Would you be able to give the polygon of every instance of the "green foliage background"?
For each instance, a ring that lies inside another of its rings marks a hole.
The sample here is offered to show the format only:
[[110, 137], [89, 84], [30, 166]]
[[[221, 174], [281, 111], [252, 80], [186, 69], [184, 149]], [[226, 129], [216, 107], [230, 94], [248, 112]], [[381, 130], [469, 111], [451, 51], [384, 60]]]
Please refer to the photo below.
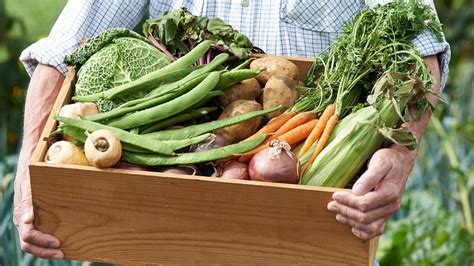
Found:
[[[380, 241], [377, 256], [382, 265], [474, 265], [474, 234], [473, 230], [474, 192], [474, 0], [435, 0], [439, 17], [444, 26], [445, 35], [452, 48], [452, 57], [448, 82], [442, 96], [448, 103], [439, 105], [421, 144], [417, 164], [409, 180], [401, 209], [389, 223]], [[42, 260], [20, 251], [16, 231], [12, 221], [13, 179], [20, 139], [22, 114], [25, 94], [29, 79], [18, 59], [19, 54], [26, 46], [42, 37], [46, 36], [65, 3], [65, 0], [42, 0], [41, 4], [34, 0], [0, 0], [0, 210], [0, 265], [83, 265], [83, 262], [55, 261]]]

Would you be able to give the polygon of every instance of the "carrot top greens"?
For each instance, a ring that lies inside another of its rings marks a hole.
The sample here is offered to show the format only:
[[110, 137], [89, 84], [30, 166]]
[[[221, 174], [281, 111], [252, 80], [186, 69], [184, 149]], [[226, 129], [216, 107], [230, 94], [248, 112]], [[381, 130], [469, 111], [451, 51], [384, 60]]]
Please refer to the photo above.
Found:
[[[421, 80], [425, 90], [430, 91], [431, 83], [431, 78], [424, 62], [412, 42], [416, 35], [426, 30], [430, 30], [438, 40], [442, 40], [441, 26], [431, 8], [417, 1], [408, 1], [398, 0], [375, 8], [365, 7], [350, 21], [346, 22], [343, 27], [343, 34], [325, 51], [317, 57], [305, 80], [304, 96], [293, 106], [292, 111], [299, 111], [314, 110], [319, 113], [323, 111], [328, 104], [336, 103], [336, 114], [341, 118], [354, 108], [359, 108], [366, 105], [366, 98], [377, 80], [386, 72], [397, 72], [406, 73]], [[416, 99], [419, 109], [424, 110], [429, 106], [426, 100]]]

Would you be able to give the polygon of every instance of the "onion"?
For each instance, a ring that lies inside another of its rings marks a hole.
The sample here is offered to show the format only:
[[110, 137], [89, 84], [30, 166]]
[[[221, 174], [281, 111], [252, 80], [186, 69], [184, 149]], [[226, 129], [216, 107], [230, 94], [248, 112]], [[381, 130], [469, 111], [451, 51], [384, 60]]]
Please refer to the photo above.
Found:
[[199, 170], [196, 166], [192, 165], [179, 165], [175, 166], [167, 166], [162, 168], [160, 172], [167, 173], [175, 174], [188, 175], [200, 175], [200, 171]]
[[245, 180], [249, 180], [248, 168], [247, 164], [234, 160], [227, 162], [224, 166], [223, 172], [222, 173], [220, 177], [224, 179], [234, 179]]
[[191, 153], [192, 152], [197, 152], [206, 151], [211, 149], [223, 147], [223, 146], [227, 145], [226, 141], [224, 137], [218, 134], [211, 134], [207, 139], [200, 143], [196, 145], [192, 145], [190, 148]]
[[278, 139], [271, 144], [271, 147], [265, 149], [255, 154], [249, 164], [249, 173], [250, 179], [260, 181], [286, 183], [297, 183], [299, 180], [299, 165], [297, 157], [291, 152], [291, 148], [289, 144]]

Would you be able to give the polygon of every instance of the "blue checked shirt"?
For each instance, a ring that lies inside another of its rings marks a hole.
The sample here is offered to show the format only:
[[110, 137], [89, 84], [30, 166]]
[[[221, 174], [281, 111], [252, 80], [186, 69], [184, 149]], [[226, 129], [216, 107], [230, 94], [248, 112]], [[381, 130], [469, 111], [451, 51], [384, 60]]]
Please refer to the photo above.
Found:
[[[147, 13], [153, 18], [159, 16], [163, 11], [185, 7], [193, 14], [211, 17], [220, 17], [235, 28], [247, 35], [254, 45], [260, 47], [269, 54], [310, 57], [314, 57], [331, 44], [342, 31], [341, 27], [344, 21], [351, 19], [357, 12], [367, 4], [374, 4], [386, 2], [388, 0], [321, 0], [315, 1], [305, 0], [301, 1], [291, 0], [180, 0], [173, 1], [167, 0], [134, 0], [130, 1], [114, 0], [72, 0], [67, 3], [48, 37], [36, 42], [23, 51], [20, 58], [31, 76], [38, 63], [54, 66], [64, 74], [67, 70], [63, 62], [64, 56], [73, 52], [78, 46], [81, 39], [93, 37], [105, 29], [116, 27], [134, 28]], [[423, 56], [439, 54], [441, 65], [441, 87], [443, 88], [446, 81], [450, 56], [450, 50], [447, 42], [437, 42], [429, 31], [420, 34], [413, 42]], [[434, 7], [432, 0], [424, 0]]]

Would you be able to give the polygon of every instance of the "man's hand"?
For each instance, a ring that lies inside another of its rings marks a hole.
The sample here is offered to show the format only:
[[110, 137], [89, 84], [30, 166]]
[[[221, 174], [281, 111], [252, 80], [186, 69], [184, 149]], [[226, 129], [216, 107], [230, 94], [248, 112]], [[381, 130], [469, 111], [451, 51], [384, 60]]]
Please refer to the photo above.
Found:
[[36, 69], [31, 79], [28, 89], [25, 106], [25, 113], [22, 148], [20, 153], [15, 181], [14, 208], [14, 222], [18, 230], [20, 238], [21, 248], [24, 251], [43, 258], [50, 259], [61, 259], [64, 255], [59, 249], [60, 243], [58, 239], [53, 236], [45, 234], [35, 229], [33, 225], [34, 215], [32, 204], [30, 181], [28, 167], [29, 160], [35, 148], [63, 81], [64, 77], [61, 73], [51, 66], [39, 65]]
[[[353, 187], [352, 192], [344, 191], [338, 191], [333, 194], [333, 200], [328, 205], [328, 210], [336, 213], [336, 219], [340, 222], [351, 226], [353, 234], [362, 239], [367, 240], [380, 235], [383, 233], [388, 218], [399, 209], [402, 196], [407, 179], [411, 172], [414, 166], [416, 158], [416, 150], [411, 151], [404, 147], [397, 145], [393, 145], [392, 147], [379, 150], [373, 155], [369, 162], [367, 171], [360, 177]], [[424, 58], [428, 69], [431, 73], [435, 81], [433, 87], [433, 91], [438, 94], [440, 90], [439, 84], [440, 76], [440, 71], [437, 56], [429, 56]], [[431, 111], [427, 111], [420, 120], [411, 122], [404, 125], [413, 131], [416, 135], [419, 141], [431, 117]], [[429, 99], [434, 106], [437, 103], [434, 97]]]
[[388, 218], [400, 208], [401, 199], [407, 179], [415, 163], [416, 153], [402, 146], [393, 146], [390, 148], [378, 150], [372, 157], [368, 165], [368, 169], [358, 180], [354, 185], [352, 192], [344, 191], [338, 191], [333, 194], [333, 201], [328, 204], [328, 209], [333, 212], [337, 213], [336, 218], [339, 222], [350, 225], [352, 229], [353, 234], [362, 239], [368, 240], [383, 233]]
[[14, 218], [14, 222], [19, 232], [21, 250], [46, 259], [61, 259], [65, 256], [63, 254], [59, 249], [60, 243], [58, 239], [50, 235], [42, 233], [34, 228], [33, 224], [34, 216], [32, 204], [31, 200], [31, 196], [18, 201], [15, 198]]

